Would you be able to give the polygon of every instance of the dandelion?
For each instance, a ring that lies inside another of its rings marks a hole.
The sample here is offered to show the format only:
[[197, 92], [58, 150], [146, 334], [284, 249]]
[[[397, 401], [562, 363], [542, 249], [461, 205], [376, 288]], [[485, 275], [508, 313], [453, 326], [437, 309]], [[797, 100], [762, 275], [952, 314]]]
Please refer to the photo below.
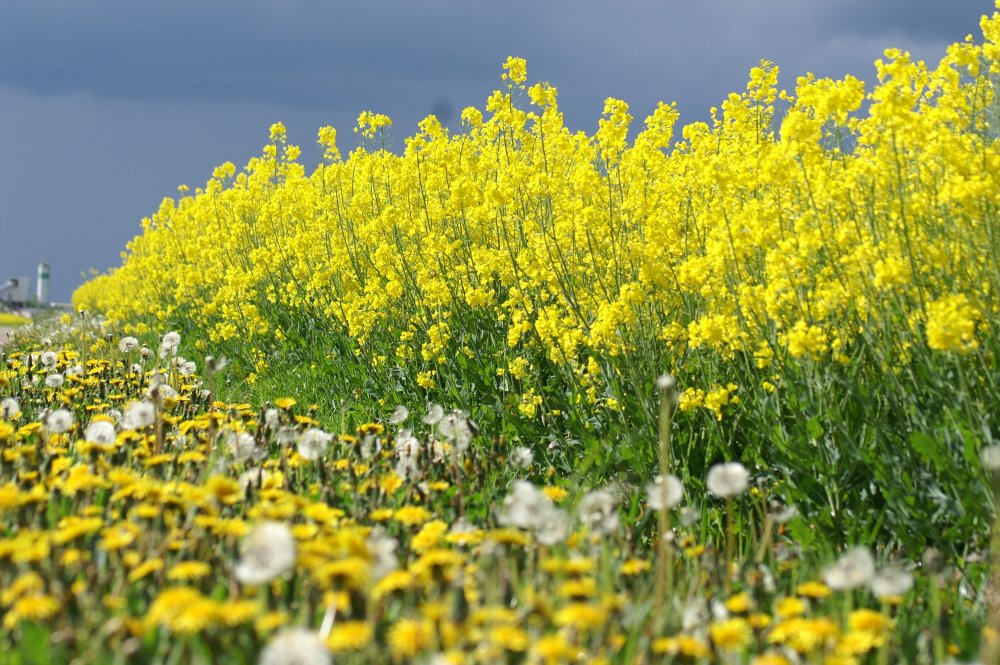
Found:
[[136, 337], [126, 336], [119, 341], [118, 348], [121, 353], [129, 353], [138, 348], [139, 342]]
[[382, 533], [374, 532], [365, 543], [371, 558], [371, 578], [377, 582], [399, 567], [399, 562], [396, 552], [399, 543], [393, 538]]
[[529, 468], [533, 464], [534, 458], [533, 452], [528, 447], [519, 446], [513, 450], [510, 456], [510, 462], [515, 469], [524, 469]]
[[679, 478], [671, 473], [666, 476], [657, 475], [652, 483], [648, 484], [646, 488], [647, 500], [650, 508], [654, 510], [667, 510], [676, 507], [683, 499], [683, 485]]
[[121, 423], [122, 428], [126, 430], [135, 430], [142, 429], [151, 425], [155, 422], [156, 414], [155, 407], [151, 402], [145, 401], [139, 401], [129, 404], [126, 408], [124, 417]]
[[46, 430], [51, 433], [58, 434], [68, 431], [73, 425], [75, 421], [75, 416], [69, 411], [65, 409], [57, 409], [48, 415], [45, 422]]
[[617, 509], [617, 499], [607, 488], [590, 492], [584, 496], [579, 505], [578, 512], [582, 523], [598, 535], [604, 536], [609, 535], [617, 531], [620, 525]]
[[20, 412], [20, 404], [16, 399], [8, 397], [0, 401], [0, 418], [7, 420], [13, 420], [16, 415]]
[[822, 574], [825, 583], [832, 590], [836, 591], [853, 589], [870, 583], [875, 574], [875, 563], [872, 554], [866, 547], [858, 546], [845, 553], [838, 561], [824, 569]]
[[159, 350], [159, 357], [162, 359], [176, 355], [181, 340], [178, 332], [168, 332], [161, 339]]
[[395, 408], [393, 413], [389, 416], [388, 421], [391, 424], [399, 424], [403, 422], [408, 418], [409, 412], [405, 406], [400, 405]]
[[873, 593], [880, 598], [886, 598], [904, 596], [914, 586], [913, 574], [906, 570], [896, 567], [880, 569], [869, 581], [869, 585]]
[[753, 631], [748, 621], [740, 617], [714, 621], [709, 627], [709, 631], [712, 641], [719, 649], [729, 651], [741, 650], [750, 644], [753, 639]]
[[258, 660], [258, 665], [332, 665], [333, 659], [326, 645], [315, 632], [302, 628], [288, 628], [277, 633], [263, 649]]
[[103, 445], [110, 445], [115, 443], [117, 435], [114, 424], [105, 420], [94, 420], [88, 426], [84, 434], [84, 440], [88, 442]]
[[439, 426], [439, 430], [442, 436], [452, 443], [457, 453], [461, 454], [467, 449], [473, 437], [478, 432], [478, 428], [474, 422], [461, 410], [454, 410], [440, 421]]
[[188, 377], [194, 375], [197, 371], [197, 364], [193, 361], [188, 361], [181, 357], [177, 357], [174, 362], [179, 375], [183, 377]]
[[299, 455], [303, 458], [309, 461], [314, 461], [319, 459], [325, 455], [329, 442], [333, 439], [332, 435], [319, 428], [310, 428], [303, 433], [299, 439], [297, 449]]
[[518, 480], [514, 482], [512, 490], [503, 501], [503, 505], [498, 515], [498, 523], [505, 526], [512, 526], [524, 529], [532, 529], [537, 523], [538, 517], [543, 513], [554, 508], [554, 504], [543, 492], [530, 482]]
[[706, 480], [706, 485], [710, 493], [721, 498], [730, 499], [743, 493], [749, 486], [749, 471], [739, 462], [715, 464], [709, 471]]
[[271, 522], [264, 522], [257, 525], [244, 542], [240, 560], [235, 567], [236, 578], [243, 584], [254, 585], [263, 584], [292, 569], [296, 560], [296, 550], [295, 541], [290, 528], [285, 523]]
[[41, 354], [40, 360], [43, 366], [48, 369], [56, 368], [59, 359], [58, 354], [52, 351], [47, 351]]
[[984, 469], [993, 473], [1000, 472], [1000, 445], [990, 445], [982, 448], [980, 452], [980, 456]]
[[444, 409], [440, 405], [433, 403], [429, 403], [427, 409], [427, 413], [423, 419], [424, 424], [435, 425], [441, 422], [444, 417]]
[[540, 515], [535, 524], [535, 536], [538, 543], [544, 546], [552, 546], [564, 541], [569, 536], [571, 524], [569, 517], [563, 510], [553, 507]]
[[57, 373], [47, 375], [45, 379], [45, 383], [46, 387], [53, 389], [59, 389], [63, 386], [65, 379], [64, 375]]
[[251, 433], [245, 432], [237, 432], [227, 431], [224, 436], [226, 450], [235, 462], [243, 462], [252, 458], [257, 451], [256, 441]]
[[390, 652], [394, 660], [412, 659], [430, 644], [434, 635], [433, 624], [425, 619], [400, 619], [390, 627], [387, 637]]

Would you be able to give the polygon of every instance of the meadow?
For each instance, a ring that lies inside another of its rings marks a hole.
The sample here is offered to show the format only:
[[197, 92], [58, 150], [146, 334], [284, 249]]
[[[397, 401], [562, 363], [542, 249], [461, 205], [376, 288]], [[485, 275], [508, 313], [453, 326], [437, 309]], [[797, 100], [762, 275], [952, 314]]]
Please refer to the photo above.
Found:
[[675, 129], [677, 108], [663, 103], [637, 128], [626, 103], [609, 98], [595, 134], [570, 131], [563, 122], [554, 85], [530, 82], [524, 59], [503, 62], [502, 86], [453, 133], [430, 115], [397, 152], [389, 149], [391, 119], [365, 111], [355, 127], [361, 146], [342, 156], [332, 127], [318, 131], [325, 160], [309, 173], [277, 122], [261, 154], [241, 169], [223, 163], [204, 186], [165, 200], [129, 244], [121, 266], [88, 282], [73, 295], [78, 314], [36, 323], [8, 344], [0, 374], [0, 654], [11, 662], [457, 662], [618, 662], [855, 663], [1000, 662], [1000, 618], [991, 564], [1000, 462], [997, 391], [1000, 161], [1000, 13], [981, 19], [982, 36], [951, 45], [935, 67], [890, 48], [875, 65], [877, 80], [799, 78], [793, 90], [779, 90], [777, 65], [762, 61], [706, 122]]

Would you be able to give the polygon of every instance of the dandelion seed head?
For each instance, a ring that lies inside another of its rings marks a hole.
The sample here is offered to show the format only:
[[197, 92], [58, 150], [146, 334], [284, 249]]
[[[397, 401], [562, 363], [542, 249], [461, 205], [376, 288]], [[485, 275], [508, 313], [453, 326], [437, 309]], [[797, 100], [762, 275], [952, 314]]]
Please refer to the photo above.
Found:
[[913, 586], [914, 580], [911, 572], [898, 567], [890, 567], [878, 571], [871, 579], [869, 584], [872, 591], [876, 596], [881, 598], [899, 596], [904, 596]]
[[875, 575], [875, 564], [874, 559], [869, 549], [863, 546], [859, 546], [851, 549], [833, 564], [824, 568], [822, 575], [825, 583], [831, 589], [835, 591], [852, 589], [868, 584]]
[[654, 510], [671, 509], [679, 505], [683, 498], [683, 485], [679, 478], [671, 473], [666, 476], [657, 475], [652, 483], [646, 486], [647, 500], [650, 508]]
[[611, 491], [606, 489], [591, 491], [583, 497], [578, 507], [578, 514], [582, 523], [590, 529], [593, 533], [603, 536], [609, 535], [617, 531], [620, 525], [617, 508], [618, 500]]
[[84, 440], [90, 443], [94, 443], [102, 445], [110, 445], [115, 443], [117, 434], [114, 424], [105, 420], [95, 420], [90, 423], [85, 431]]
[[234, 571], [237, 578], [241, 583], [249, 585], [258, 585], [266, 583], [293, 568], [296, 560], [296, 547], [293, 535], [287, 524], [276, 522], [263, 522], [256, 525], [244, 542], [240, 559], [236, 565]]
[[61, 374], [57, 373], [47, 375], [45, 379], [45, 383], [46, 387], [53, 389], [58, 389], [62, 387], [65, 381], [65, 377]]
[[66, 432], [73, 427], [75, 421], [75, 417], [73, 413], [65, 409], [57, 409], [49, 414], [46, 418], [45, 423], [46, 430], [51, 433], [58, 434]]
[[0, 401], [0, 417], [6, 420], [12, 420], [20, 411], [20, 404], [16, 399], [9, 397]]
[[332, 435], [319, 428], [310, 428], [304, 432], [299, 439], [297, 449], [299, 455], [303, 458], [309, 461], [314, 461], [319, 459], [325, 455], [329, 444], [332, 438]]
[[710, 493], [721, 498], [728, 499], [742, 494], [749, 487], [749, 472], [741, 463], [737, 462], [715, 464], [709, 471], [706, 480], [706, 485]]
[[287, 628], [277, 633], [268, 643], [261, 652], [257, 665], [332, 665], [333, 661], [332, 655], [326, 645], [316, 632], [303, 628]]
[[126, 408], [124, 417], [121, 423], [122, 428], [128, 430], [135, 430], [144, 428], [153, 424], [156, 417], [156, 413], [154, 405], [150, 402], [146, 401], [139, 401], [129, 404]]
[[512, 451], [509, 458], [511, 465], [516, 469], [526, 469], [531, 467], [534, 461], [534, 454], [530, 448], [519, 446]]
[[129, 353], [137, 349], [139, 345], [137, 338], [129, 336], [121, 338], [118, 344], [119, 351], [122, 353]]
[[172, 331], [165, 334], [160, 341], [159, 354], [159, 358], [164, 359], [176, 355], [178, 349], [181, 341], [180, 334]]
[[395, 409], [393, 413], [389, 416], [388, 421], [391, 424], [399, 424], [405, 421], [409, 415], [408, 409], [403, 405], [398, 405]]
[[444, 409], [440, 405], [433, 403], [429, 403], [427, 409], [427, 413], [423, 419], [424, 424], [435, 425], [439, 423], [444, 416]]
[[980, 456], [984, 469], [992, 473], [1000, 472], [1000, 445], [990, 445], [982, 448], [980, 452]]

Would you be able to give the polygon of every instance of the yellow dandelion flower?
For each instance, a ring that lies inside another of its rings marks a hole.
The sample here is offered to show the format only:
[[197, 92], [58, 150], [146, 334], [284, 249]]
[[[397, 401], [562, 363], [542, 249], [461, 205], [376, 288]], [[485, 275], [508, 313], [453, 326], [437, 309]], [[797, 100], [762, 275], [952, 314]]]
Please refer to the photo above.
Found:
[[335, 624], [326, 642], [327, 647], [334, 653], [341, 653], [351, 651], [358, 651], [365, 648], [371, 643], [374, 633], [372, 625], [364, 621], [343, 621]]
[[424, 619], [400, 619], [389, 628], [387, 638], [389, 649], [393, 659], [398, 660], [411, 659], [428, 647], [433, 640], [434, 632], [432, 623]]
[[752, 642], [753, 638], [752, 628], [747, 620], [740, 617], [736, 617], [725, 620], [714, 622], [709, 626], [709, 632], [713, 643], [722, 650], [739, 650], [744, 648]]
[[433, 515], [429, 510], [422, 506], [404, 506], [393, 512], [393, 519], [408, 526], [413, 526], [422, 524], [430, 520]]

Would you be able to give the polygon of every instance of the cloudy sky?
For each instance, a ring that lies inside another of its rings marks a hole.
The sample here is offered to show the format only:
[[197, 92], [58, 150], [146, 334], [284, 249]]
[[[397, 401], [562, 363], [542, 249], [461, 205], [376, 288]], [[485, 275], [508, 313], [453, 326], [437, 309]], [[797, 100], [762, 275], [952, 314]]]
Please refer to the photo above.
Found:
[[462, 107], [482, 104], [499, 82], [502, 61], [510, 54], [528, 59], [529, 80], [548, 80], [560, 90], [560, 104], [571, 128], [593, 131], [607, 96], [625, 99], [640, 120], [661, 100], [679, 102], [683, 123], [701, 119], [731, 91], [743, 89], [748, 71], [762, 57], [776, 62], [782, 69], [781, 85], [791, 88], [797, 75], [810, 71], [820, 76], [874, 78], [872, 63], [886, 47], [901, 47], [935, 64], [948, 44], [978, 32], [978, 17], [993, 10], [992, 0], [507, 0], [499, 2], [468, 0], [159, 0], [0, 0], [0, 277], [34, 274], [40, 259], [52, 263], [52, 298], [67, 301], [87, 269], [105, 270], [122, 262], [120, 253], [165, 196], [174, 196], [178, 185], [202, 186], [215, 165], [231, 160], [239, 166], [262, 149], [271, 122], [283, 121], [311, 167], [318, 156], [313, 147], [317, 128], [331, 123], [341, 131], [341, 149], [349, 149], [358, 112], [372, 110], [390, 115], [397, 146], [432, 111], [454, 125]]

